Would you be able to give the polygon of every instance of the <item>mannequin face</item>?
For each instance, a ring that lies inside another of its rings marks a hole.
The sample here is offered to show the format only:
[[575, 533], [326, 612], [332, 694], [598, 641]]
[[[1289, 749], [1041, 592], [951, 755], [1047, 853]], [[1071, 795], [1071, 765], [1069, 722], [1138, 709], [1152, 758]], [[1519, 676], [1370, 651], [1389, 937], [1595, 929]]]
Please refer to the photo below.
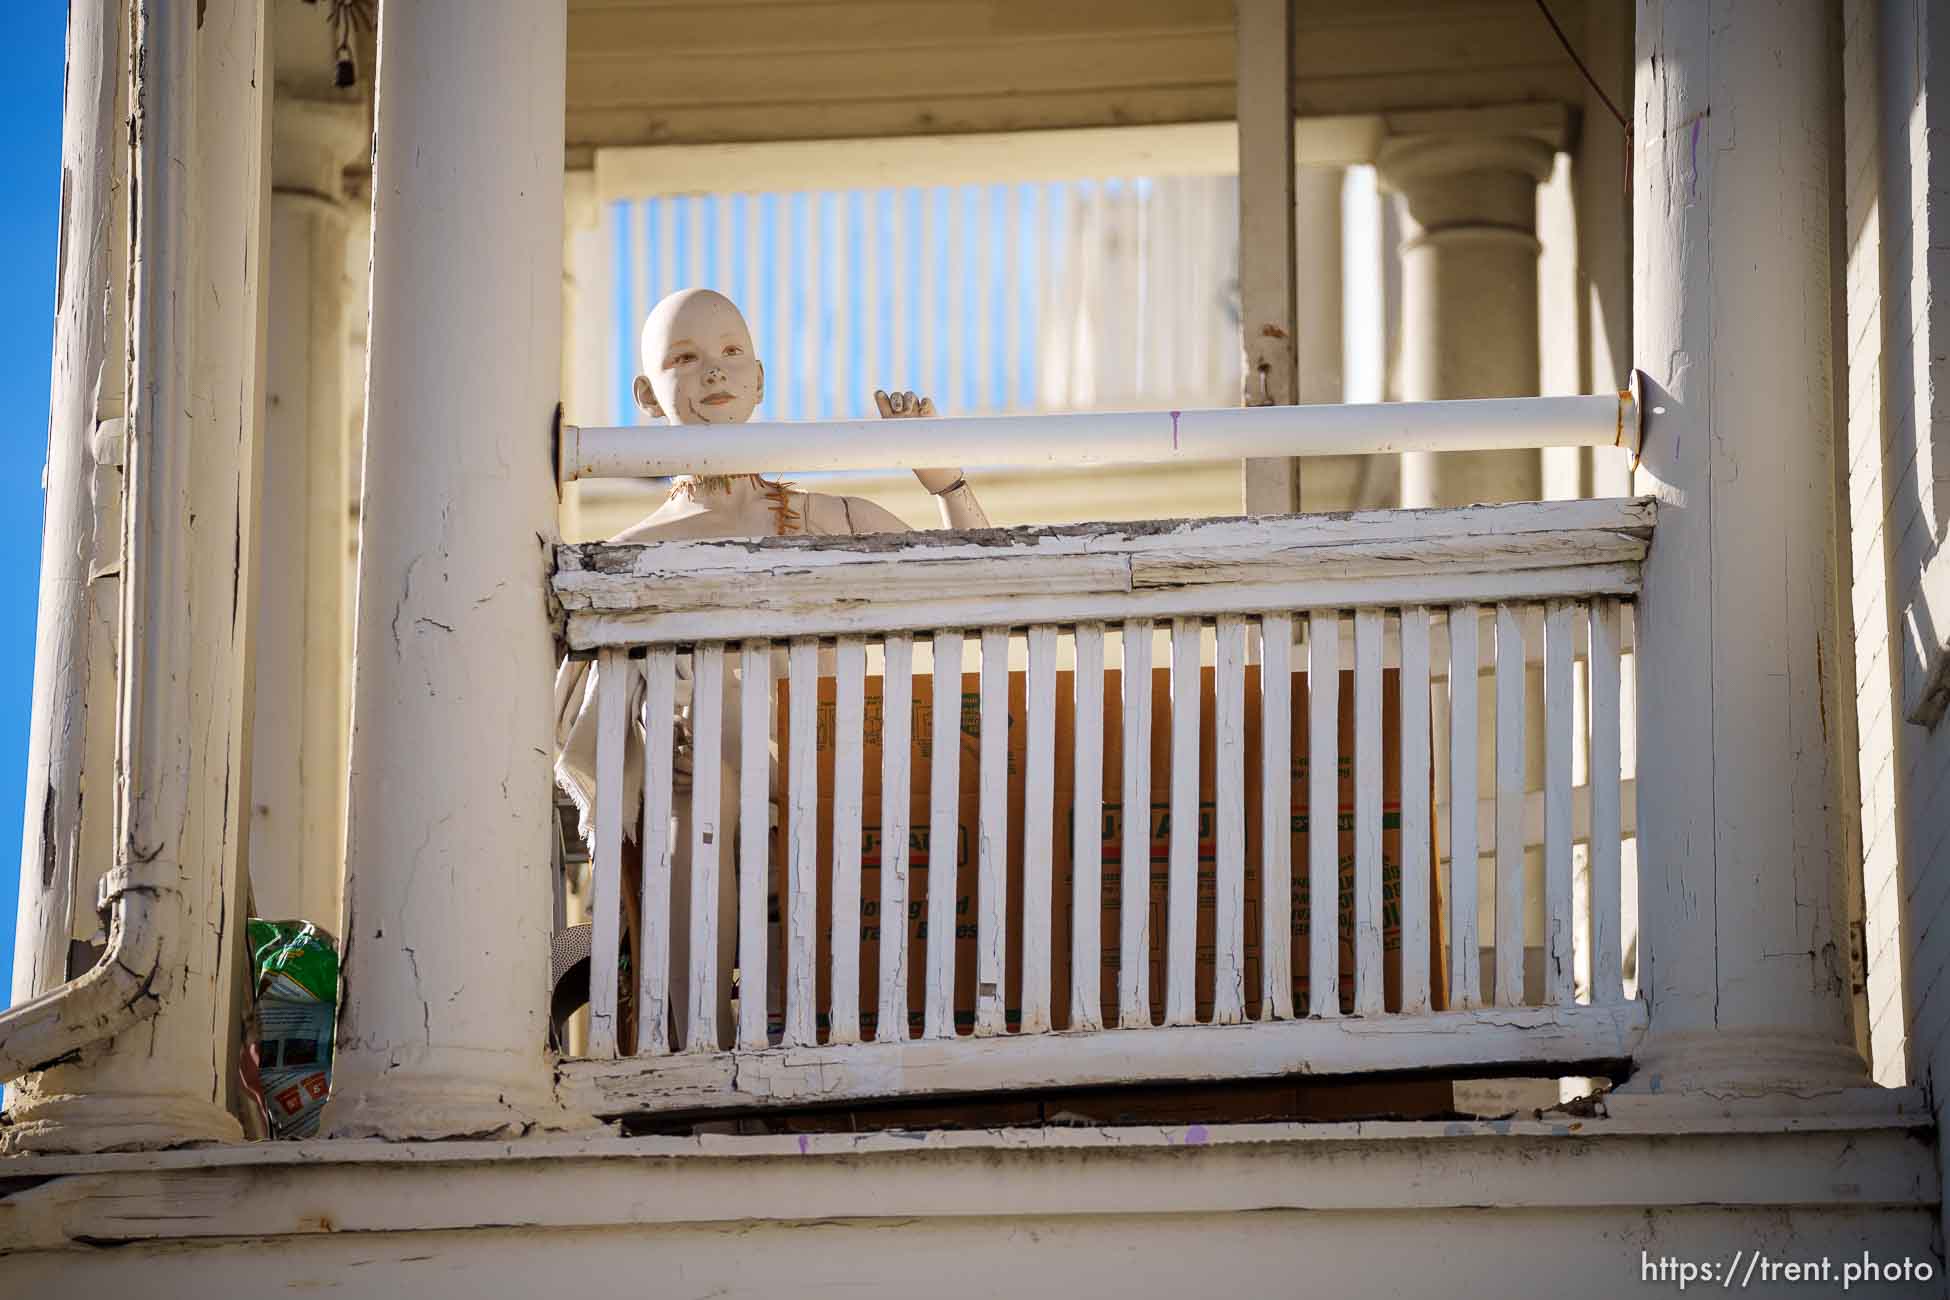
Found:
[[712, 290], [691, 289], [668, 295], [651, 312], [642, 330], [642, 373], [635, 381], [635, 395], [642, 408], [674, 424], [730, 423], [747, 421], [763, 396], [763, 366], [754, 355], [750, 331], [739, 309], [726, 297]]

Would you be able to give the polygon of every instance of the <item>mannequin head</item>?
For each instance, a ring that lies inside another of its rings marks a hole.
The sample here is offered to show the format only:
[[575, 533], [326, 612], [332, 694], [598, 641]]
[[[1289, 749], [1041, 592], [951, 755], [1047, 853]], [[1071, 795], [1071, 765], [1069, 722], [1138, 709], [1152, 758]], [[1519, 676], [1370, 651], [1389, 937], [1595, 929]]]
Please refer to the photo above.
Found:
[[668, 295], [657, 304], [646, 319], [641, 336], [641, 358], [644, 372], [635, 378], [633, 389], [640, 408], [672, 424], [736, 423], [748, 420], [764, 394], [763, 364], [754, 356], [751, 333], [739, 309], [726, 296], [708, 289], [686, 289]]

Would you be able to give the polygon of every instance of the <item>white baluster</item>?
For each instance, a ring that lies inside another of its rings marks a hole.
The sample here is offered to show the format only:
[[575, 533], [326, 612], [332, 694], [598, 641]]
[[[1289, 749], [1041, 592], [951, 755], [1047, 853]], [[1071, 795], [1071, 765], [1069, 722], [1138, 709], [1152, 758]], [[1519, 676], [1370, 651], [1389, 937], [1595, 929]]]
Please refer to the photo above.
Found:
[[1101, 875], [1103, 851], [1102, 828], [1104, 627], [1100, 624], [1080, 624], [1075, 631], [1076, 663], [1075, 682], [1073, 849], [1071, 965], [1071, 1028], [1095, 1030], [1103, 1028], [1101, 997]]
[[859, 1042], [859, 973], [864, 713], [865, 643], [860, 637], [839, 637], [836, 647], [836, 666], [831, 899], [831, 958], [829, 1042], [845, 1043]]
[[1122, 633], [1122, 733], [1123, 766], [1121, 788], [1123, 828], [1120, 870], [1119, 1024], [1125, 1028], [1150, 1027], [1150, 853], [1152, 685], [1152, 621], [1145, 619], [1124, 622]]
[[1479, 609], [1474, 603], [1454, 606], [1449, 613], [1450, 667], [1449, 783], [1450, 787], [1450, 1007], [1467, 1010], [1481, 1006], [1481, 981], [1477, 908], [1477, 828], [1478, 641]]
[[1054, 769], [1054, 732], [1057, 629], [1051, 625], [1028, 628], [1028, 661], [1025, 719], [1027, 738], [1024, 773], [1021, 1033], [1045, 1033], [1051, 1026], [1052, 943], [1051, 938]]
[[784, 906], [786, 962], [784, 1043], [788, 1046], [804, 1046], [816, 1043], [816, 971], [817, 779], [816, 724], [818, 679], [817, 640], [795, 637], [790, 644], [788, 660], [790, 697], [788, 756], [790, 799], [787, 815], [787, 895]]
[[1216, 829], [1215, 888], [1215, 936], [1213, 1022], [1232, 1025], [1245, 1019], [1245, 750], [1244, 703], [1246, 640], [1245, 619], [1226, 615], [1216, 620], [1214, 713]]
[[1524, 844], [1523, 822], [1525, 773], [1525, 665], [1520, 611], [1514, 604], [1499, 603], [1496, 613], [1495, 699], [1496, 703], [1496, 826], [1495, 1001], [1502, 1006], [1522, 1005], [1525, 998], [1524, 963]]
[[1406, 1014], [1425, 1012], [1430, 1006], [1430, 892], [1429, 883], [1431, 822], [1430, 793], [1430, 625], [1428, 608], [1413, 605], [1402, 610], [1400, 646], [1401, 836], [1401, 1011]]
[[1008, 834], [1007, 774], [1008, 713], [1008, 629], [990, 627], [981, 630], [979, 774], [980, 794], [977, 843], [978, 870], [975, 1034], [982, 1037], [1006, 1032], [1005, 963], [1008, 902], [1006, 892]]
[[1591, 794], [1590, 860], [1593, 931], [1592, 1004], [1613, 1004], [1623, 1000], [1621, 956], [1620, 693], [1620, 601], [1602, 596], [1592, 601], [1589, 669], [1591, 734], [1590, 774]]
[[1291, 688], [1293, 623], [1289, 614], [1266, 614], [1261, 621], [1262, 670], [1261, 681], [1262, 748], [1261, 753], [1261, 921], [1262, 1017], [1268, 1020], [1292, 1018], [1291, 857]]
[[1572, 663], [1575, 653], [1575, 603], [1561, 600], [1548, 603], [1545, 620], [1544, 718], [1545, 726], [1545, 791], [1544, 862], [1545, 914], [1544, 1001], [1550, 1005], [1569, 1005], [1575, 1001], [1575, 952], [1572, 897], [1572, 814], [1573, 716]]
[[1309, 868], [1309, 1015], [1325, 1018], [1339, 1016], [1338, 933], [1339, 782], [1338, 777], [1339, 621], [1338, 611], [1313, 611], [1309, 616], [1309, 799], [1308, 822]]
[[963, 635], [959, 631], [936, 632], [933, 642], [933, 745], [931, 766], [924, 1033], [929, 1038], [952, 1038], [956, 1032], [954, 1007], [958, 844], [960, 799], [959, 772]]
[[643, 866], [638, 1014], [638, 1055], [661, 1055], [669, 1052], [672, 987], [672, 790], [673, 786], [676, 656], [674, 646], [651, 646], [644, 662], [646, 678], [645, 725], [646, 733], [641, 844]]
[[1200, 619], [1178, 618], [1171, 623], [1171, 763], [1169, 861], [1167, 919], [1165, 1024], [1171, 1025], [1196, 1024], [1196, 935], [1198, 874], [1200, 697]]
[[692, 1051], [715, 1051], [718, 1047], [718, 954], [720, 843], [719, 827], [722, 744], [723, 648], [721, 642], [698, 645], [693, 654], [694, 686], [691, 710], [693, 741], [693, 780], [691, 814], [689, 953], [689, 996], [685, 1048]]
[[1382, 805], [1383, 784], [1382, 699], [1383, 614], [1379, 609], [1360, 609], [1355, 613], [1354, 776], [1355, 821], [1354, 830], [1355, 864], [1353, 900], [1354, 1013], [1361, 1015], [1378, 1015], [1384, 1010], [1383, 943]]
[[756, 639], [744, 642], [741, 652], [740, 843], [739, 914], [739, 1007], [738, 1046], [749, 1051], [764, 1048], [768, 1042], [767, 1007], [769, 880], [769, 755], [772, 699], [770, 642]]
[[597, 1060], [616, 1056], [618, 1033], [617, 983], [620, 934], [622, 795], [627, 689], [635, 670], [622, 651], [604, 650], [597, 660], [597, 765], [594, 820], [593, 885], [594, 912], [591, 931], [589, 1052]]
[[893, 634], [886, 637], [882, 703], [882, 759], [880, 903], [881, 937], [876, 1041], [905, 1041], [908, 1036], [907, 918], [909, 891], [910, 772], [912, 667], [912, 637], [907, 634]]

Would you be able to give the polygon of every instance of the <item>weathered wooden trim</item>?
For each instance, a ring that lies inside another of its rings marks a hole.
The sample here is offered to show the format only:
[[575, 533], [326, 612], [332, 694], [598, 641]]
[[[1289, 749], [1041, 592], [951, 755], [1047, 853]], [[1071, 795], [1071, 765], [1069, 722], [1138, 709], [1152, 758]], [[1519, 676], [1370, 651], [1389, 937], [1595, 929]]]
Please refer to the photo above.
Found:
[[1654, 515], [1650, 501], [1583, 501], [1432, 511], [899, 534], [844, 538], [559, 547], [556, 591], [569, 615], [569, 638], [579, 648], [673, 640], [918, 631], [945, 627], [1239, 613], [1336, 605], [1524, 601], [1594, 594], [1635, 595]]
[[1645, 1004], [1635, 1001], [1599, 1007], [1512, 1007], [1414, 1016], [1349, 1017], [1212, 1025], [807, 1046], [645, 1060], [563, 1062], [559, 1072], [563, 1100], [577, 1110], [602, 1116], [811, 1105], [894, 1097], [907, 1098], [1150, 1082], [1194, 1082], [1405, 1071], [1520, 1069], [1549, 1066], [1568, 1073], [1629, 1061], [1646, 1026]]
[[[1656, 1205], [1934, 1207], [1937, 1186], [1927, 1107], [1913, 1091], [1892, 1090], [1867, 1109], [1833, 1100], [1808, 1116], [1673, 1115], [1664, 1099], [1614, 1097], [1609, 1116], [1474, 1121], [1156, 1126], [758, 1135], [533, 1137], [521, 1143], [325, 1141], [247, 1144], [139, 1155], [26, 1159], [8, 1172], [41, 1182], [0, 1201], [1, 1253], [174, 1239], [246, 1239], [469, 1229], [487, 1219], [509, 1228], [625, 1228], [694, 1223], [1011, 1216], [1032, 1223], [1096, 1214], [1241, 1214], [1274, 1209], [1390, 1212], [1495, 1206], [1512, 1211], [1588, 1207], [1630, 1211]], [[1179, 1176], [1195, 1158], [1198, 1177]]]

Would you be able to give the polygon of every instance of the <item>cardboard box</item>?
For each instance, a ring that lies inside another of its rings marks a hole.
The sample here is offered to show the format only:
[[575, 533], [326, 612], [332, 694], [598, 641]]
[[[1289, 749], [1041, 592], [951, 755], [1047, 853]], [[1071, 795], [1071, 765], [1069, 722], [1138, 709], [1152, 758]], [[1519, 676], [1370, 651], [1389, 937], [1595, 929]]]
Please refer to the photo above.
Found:
[[[911, 694], [908, 911], [909, 1033], [922, 1030], [932, 855], [928, 809], [933, 743], [932, 681], [916, 673]], [[956, 923], [956, 1021], [961, 1033], [972, 1030], [975, 999], [980, 710], [978, 673], [965, 673], [961, 698]], [[1068, 1027], [1070, 1007], [1075, 684], [1070, 672], [1058, 673], [1054, 776], [1051, 1005], [1056, 1028]], [[1105, 672], [1100, 987], [1106, 1024], [1117, 1022], [1123, 830], [1121, 673]], [[882, 706], [880, 678], [869, 676], [865, 682], [860, 981], [861, 1024], [864, 1037], [875, 1035], [880, 947]], [[1307, 678], [1293, 674], [1290, 789], [1291, 937], [1294, 1006], [1304, 1014], [1308, 996], [1311, 911]], [[1162, 1017], [1169, 857], [1170, 674], [1159, 667], [1152, 681], [1150, 1001], [1154, 1019]], [[1390, 1011], [1401, 1005], [1399, 683], [1391, 670], [1383, 680], [1383, 845], [1384, 1003]], [[1012, 1031], [1020, 1020], [1025, 680], [1020, 670], [1009, 681], [1006, 1016]], [[1202, 671], [1196, 1013], [1209, 1019], [1213, 984], [1215, 911], [1214, 669]], [[1261, 1014], [1260, 728], [1258, 667], [1247, 666], [1245, 689], [1246, 800], [1245, 977], [1248, 1018]], [[817, 805], [818, 1024], [824, 1038], [830, 1001], [834, 679], [820, 679], [816, 733], [819, 794]], [[1352, 1008], [1353, 764], [1353, 675], [1341, 674], [1337, 836], [1340, 886], [1336, 908], [1342, 1005]], [[1441, 905], [1431, 848], [1429, 911], [1433, 1004], [1444, 1006]], [[789, 735], [790, 691], [780, 682], [779, 737]], [[781, 1022], [782, 1005], [776, 993], [769, 1004], [775, 1026]], [[789, 806], [785, 764], [781, 764], [781, 806]], [[776, 941], [770, 967], [775, 977], [783, 969]], [[774, 895], [783, 883], [775, 866]]]

